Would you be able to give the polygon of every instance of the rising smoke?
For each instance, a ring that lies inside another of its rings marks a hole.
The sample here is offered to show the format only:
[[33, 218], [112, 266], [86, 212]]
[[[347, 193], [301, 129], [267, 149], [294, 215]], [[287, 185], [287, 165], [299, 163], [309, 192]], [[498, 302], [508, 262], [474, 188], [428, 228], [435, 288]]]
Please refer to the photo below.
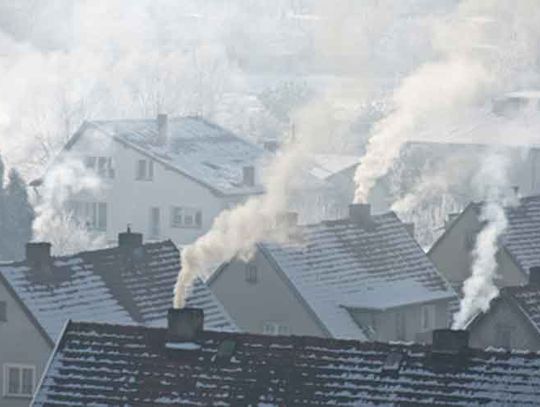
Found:
[[[244, 204], [222, 213], [216, 218], [210, 232], [182, 250], [182, 266], [175, 289], [174, 306], [178, 308], [185, 304], [187, 290], [197, 276], [204, 276], [217, 264], [228, 261], [237, 256], [246, 260], [251, 255], [256, 243], [262, 240], [287, 238], [287, 230], [275, 229], [275, 218], [289, 207], [289, 199], [299, 172], [303, 171], [307, 153], [316, 151], [339, 152], [352, 146], [346, 138], [350, 133], [348, 127], [358, 113], [353, 99], [373, 94], [371, 79], [376, 71], [373, 56], [366, 52], [376, 40], [386, 35], [390, 20], [395, 24], [403, 10], [398, 7], [387, 8], [392, 2], [383, 4], [367, 3], [360, 6], [358, 2], [348, 1], [333, 2], [319, 1], [314, 9], [316, 13], [309, 19], [316, 23], [311, 28], [318, 48], [313, 50], [315, 57], [324, 59], [324, 65], [348, 79], [344, 81], [334, 81], [322, 87], [312, 101], [292, 115], [297, 134], [292, 143], [285, 148], [268, 169], [268, 175], [265, 182], [266, 192], [264, 196], [251, 199]], [[352, 74], [356, 67], [363, 69], [363, 75]], [[352, 41], [353, 37], [363, 41], [364, 46]], [[341, 104], [346, 105], [345, 109], [335, 108]], [[387, 65], [383, 61], [378, 60], [382, 67]]]
[[464, 329], [471, 318], [481, 311], [485, 312], [489, 309], [490, 301], [498, 295], [498, 289], [495, 283], [497, 268], [497, 256], [500, 238], [507, 228], [507, 221], [504, 206], [516, 203], [515, 196], [510, 195], [508, 189], [501, 188], [505, 183], [509, 163], [506, 155], [494, 152], [482, 162], [477, 178], [479, 185], [485, 192], [485, 199], [478, 219], [483, 226], [476, 238], [473, 256], [471, 275], [464, 283], [463, 290], [463, 298], [460, 304], [460, 311], [454, 316], [453, 329]]

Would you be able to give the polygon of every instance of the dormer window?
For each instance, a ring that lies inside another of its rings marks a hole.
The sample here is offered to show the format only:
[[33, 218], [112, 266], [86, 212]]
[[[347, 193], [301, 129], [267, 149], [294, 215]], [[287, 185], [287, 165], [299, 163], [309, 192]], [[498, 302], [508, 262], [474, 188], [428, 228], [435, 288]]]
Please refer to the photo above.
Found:
[[154, 172], [154, 164], [152, 160], [148, 159], [139, 159], [136, 163], [136, 180], [145, 181], [149, 181], [153, 180]]
[[98, 175], [103, 178], [107, 178], [111, 179], [115, 178], [115, 171], [112, 157], [100, 156], [86, 156], [85, 159], [85, 166], [94, 171]]

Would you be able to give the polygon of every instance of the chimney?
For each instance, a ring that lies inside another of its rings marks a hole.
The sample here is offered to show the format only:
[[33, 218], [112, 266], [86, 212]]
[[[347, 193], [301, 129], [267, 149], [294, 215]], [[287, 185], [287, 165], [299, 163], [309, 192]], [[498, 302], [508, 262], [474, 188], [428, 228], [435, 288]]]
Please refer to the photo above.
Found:
[[255, 184], [255, 168], [252, 166], [244, 166], [243, 169], [243, 185], [253, 187]]
[[469, 332], [465, 330], [439, 329], [433, 331], [432, 344], [432, 354], [449, 355], [459, 355], [468, 350], [469, 336]]
[[158, 129], [157, 144], [162, 145], [166, 144], [167, 143], [168, 135], [168, 115], [166, 114], [158, 114], [157, 117], [157, 125]]
[[408, 233], [414, 238], [415, 236], [415, 226], [414, 222], [409, 222], [411, 223], [404, 223], [404, 225]]
[[30, 242], [25, 245], [26, 253], [26, 261], [34, 267], [41, 267], [50, 264], [51, 260], [51, 243], [47, 242]]
[[349, 204], [349, 217], [350, 221], [364, 228], [370, 228], [376, 225], [371, 215], [371, 204]]
[[118, 247], [126, 249], [134, 249], [143, 246], [143, 235], [140, 233], [135, 233], [131, 232], [129, 225], [126, 232], [122, 232], [118, 234]]
[[529, 269], [529, 278], [528, 285], [531, 286], [536, 286], [540, 287], [540, 266], [534, 266]]
[[181, 309], [171, 308], [168, 311], [167, 342], [191, 342], [203, 331], [204, 319], [204, 313], [202, 309], [196, 308], [186, 308], [179, 308]]

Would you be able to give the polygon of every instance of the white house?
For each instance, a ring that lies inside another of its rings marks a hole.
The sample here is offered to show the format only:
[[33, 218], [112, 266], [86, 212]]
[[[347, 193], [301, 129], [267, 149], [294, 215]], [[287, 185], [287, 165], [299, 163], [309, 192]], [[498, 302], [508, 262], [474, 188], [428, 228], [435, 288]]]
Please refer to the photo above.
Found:
[[165, 115], [158, 115], [157, 120], [118, 120], [85, 122], [66, 145], [53, 166], [63, 165], [71, 160], [80, 160], [102, 180], [98, 191], [85, 189], [71, 196], [68, 205], [77, 219], [85, 223], [90, 230], [105, 234], [109, 242], [114, 241], [117, 233], [130, 225], [135, 229], [143, 231], [150, 241], [168, 238], [179, 244], [190, 243], [209, 229], [214, 219], [223, 209], [231, 207], [252, 195], [263, 193], [263, 188], [259, 183], [258, 168], [265, 155], [264, 149], [245, 141], [228, 131], [199, 117], [169, 118]]

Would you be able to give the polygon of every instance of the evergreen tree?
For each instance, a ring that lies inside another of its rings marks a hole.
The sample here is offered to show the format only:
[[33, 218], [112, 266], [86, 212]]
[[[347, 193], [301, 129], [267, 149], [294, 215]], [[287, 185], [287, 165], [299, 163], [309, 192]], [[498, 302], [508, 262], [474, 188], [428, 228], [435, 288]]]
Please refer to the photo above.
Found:
[[11, 169], [9, 173], [7, 186], [3, 190], [4, 203], [3, 206], [3, 221], [0, 230], [4, 238], [2, 242], [2, 255], [3, 259], [16, 260], [24, 258], [24, 248], [26, 243], [32, 239], [32, 224], [34, 217], [34, 211], [29, 201], [26, 185], [23, 179], [15, 169]]

